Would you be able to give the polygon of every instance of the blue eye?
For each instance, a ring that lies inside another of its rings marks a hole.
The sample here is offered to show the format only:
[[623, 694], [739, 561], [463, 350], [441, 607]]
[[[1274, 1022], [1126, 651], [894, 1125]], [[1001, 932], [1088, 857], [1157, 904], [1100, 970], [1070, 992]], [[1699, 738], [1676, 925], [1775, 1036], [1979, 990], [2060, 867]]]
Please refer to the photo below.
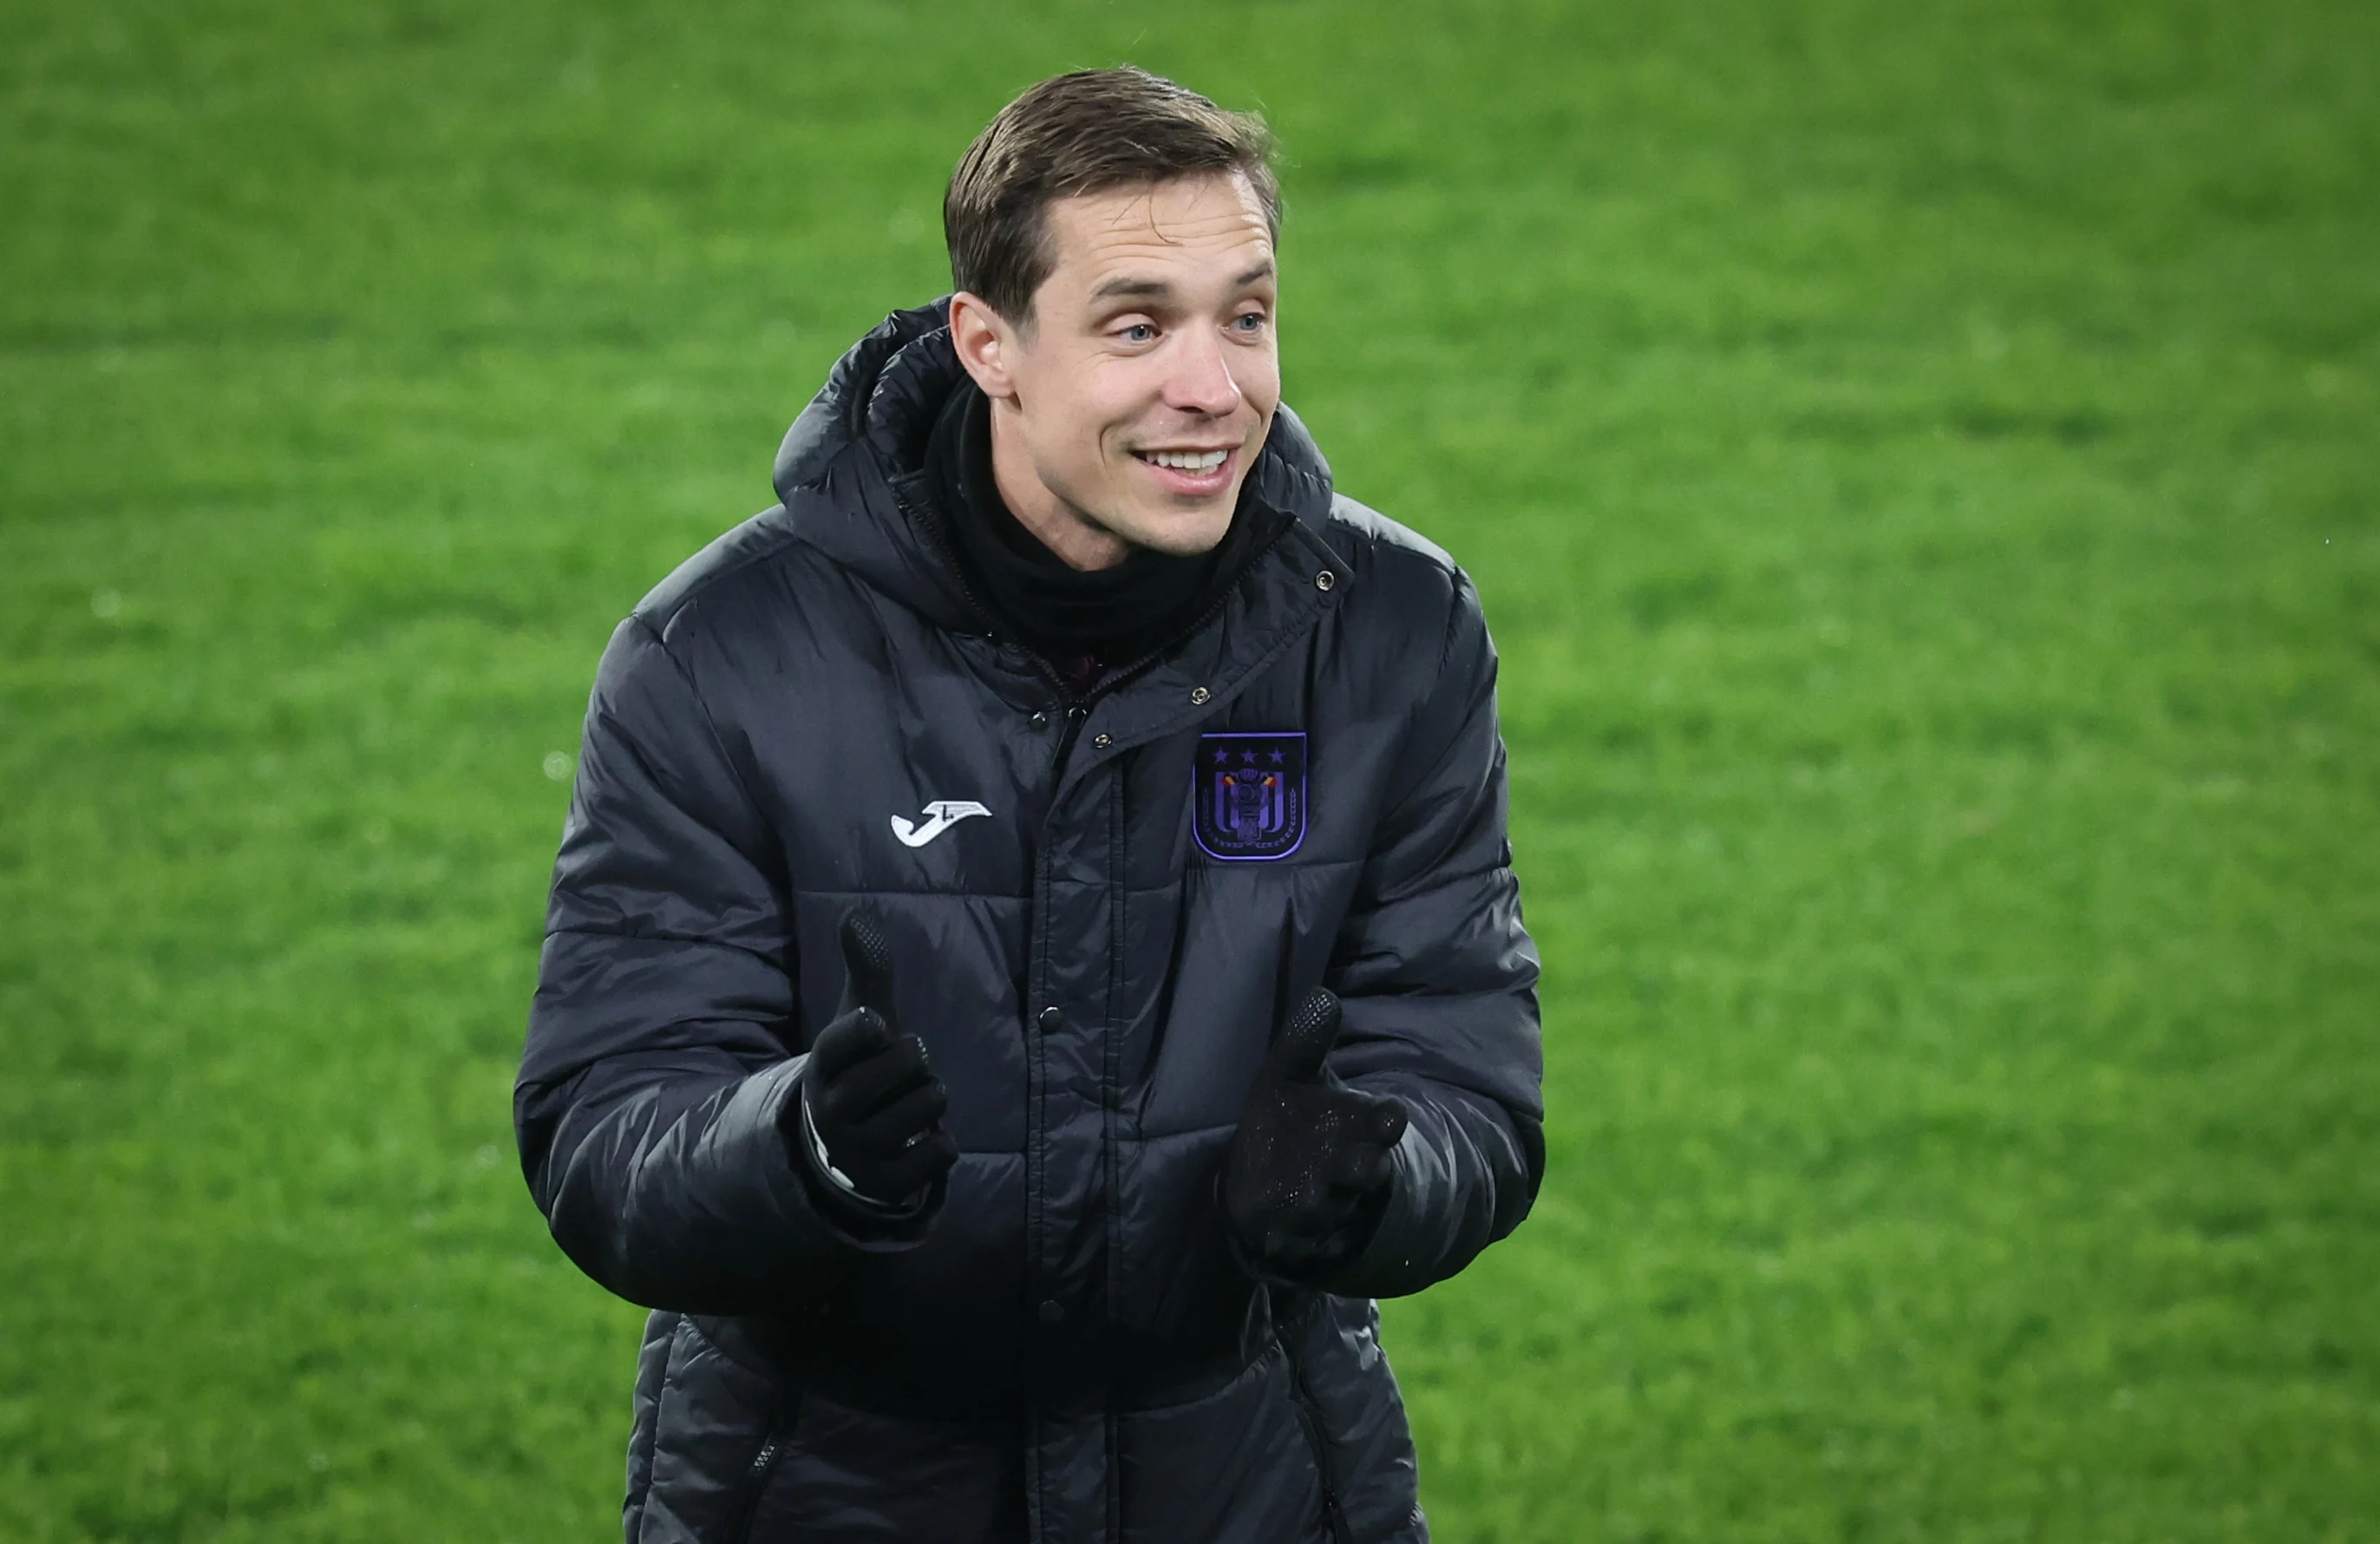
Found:
[[1252, 333], [1259, 331], [1264, 325], [1266, 319], [1263, 313], [1253, 311], [1242, 314], [1234, 318], [1234, 325], [1244, 332]]
[[1123, 330], [1123, 335], [1128, 342], [1142, 343], [1153, 340], [1157, 333], [1152, 323], [1133, 323]]

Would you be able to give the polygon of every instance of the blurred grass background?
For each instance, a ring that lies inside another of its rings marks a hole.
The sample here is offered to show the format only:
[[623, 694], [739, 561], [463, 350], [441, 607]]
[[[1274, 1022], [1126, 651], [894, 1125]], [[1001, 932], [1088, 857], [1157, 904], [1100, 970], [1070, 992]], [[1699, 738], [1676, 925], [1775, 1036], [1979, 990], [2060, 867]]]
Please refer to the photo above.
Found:
[[1014, 90], [1056, 69], [1130, 58], [1269, 116], [1287, 146], [1287, 382], [1348, 489], [1451, 546], [1476, 575], [1502, 647], [1518, 858], [1545, 960], [1553, 1172], [1534, 1220], [1460, 1280], [1387, 1311], [1440, 1538], [1474, 1541], [2380, 1539], [2380, 10], [2356, 0], [1475, 4], [660, 5], [0, 0], [0, 1527], [8, 1541], [613, 1538], [637, 1314], [579, 1279], [547, 1242], [515, 1170], [506, 1102], [586, 685], [610, 624], [686, 553], [764, 503], [776, 437], [851, 337], [945, 286], [937, 201], [958, 150]]

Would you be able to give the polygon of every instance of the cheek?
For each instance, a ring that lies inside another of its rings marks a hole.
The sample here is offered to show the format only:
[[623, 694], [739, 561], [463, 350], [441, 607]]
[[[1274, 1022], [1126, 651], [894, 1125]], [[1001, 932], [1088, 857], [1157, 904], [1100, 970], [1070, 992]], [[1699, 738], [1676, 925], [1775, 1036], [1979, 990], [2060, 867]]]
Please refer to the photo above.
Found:
[[1078, 466], [1097, 458], [1110, 427], [1110, 416], [1099, 402], [1096, 392], [1079, 376], [1054, 376], [1043, 383], [1037, 410], [1034, 438], [1039, 456], [1047, 465]]
[[1099, 453], [1111, 458], [1128, 458], [1126, 444], [1134, 439], [1136, 431], [1148, 421], [1159, 394], [1138, 372], [1120, 368], [1099, 372], [1088, 382], [1077, 406], [1086, 441], [1095, 440]]
[[1262, 349], [1250, 349], [1251, 357], [1233, 376], [1244, 397], [1260, 412], [1268, 412], [1278, 404], [1281, 393], [1281, 374], [1277, 351], [1269, 345]]

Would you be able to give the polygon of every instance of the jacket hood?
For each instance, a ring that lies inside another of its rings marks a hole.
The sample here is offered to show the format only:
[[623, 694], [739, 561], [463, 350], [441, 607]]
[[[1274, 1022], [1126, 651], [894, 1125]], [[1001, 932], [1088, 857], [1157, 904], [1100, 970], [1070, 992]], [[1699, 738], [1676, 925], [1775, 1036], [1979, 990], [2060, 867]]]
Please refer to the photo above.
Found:
[[[911, 510], [935, 414], [964, 374], [950, 339], [947, 297], [915, 309], [894, 312], [856, 343], [833, 367], [824, 385], [789, 428], [776, 456], [772, 481], [779, 500], [802, 521], [810, 539], [829, 553], [932, 614], [960, 626], [973, 618], [929, 533], [920, 529]], [[1251, 472], [1246, 495], [1318, 531], [1332, 510], [1330, 466], [1293, 411], [1281, 405]]]

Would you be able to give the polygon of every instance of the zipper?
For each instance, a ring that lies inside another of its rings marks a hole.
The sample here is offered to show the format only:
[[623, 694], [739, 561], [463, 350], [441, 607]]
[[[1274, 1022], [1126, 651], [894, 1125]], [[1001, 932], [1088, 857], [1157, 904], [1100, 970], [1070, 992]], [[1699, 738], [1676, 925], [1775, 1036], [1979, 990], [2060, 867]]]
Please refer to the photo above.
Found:
[[1080, 728], [1090, 710], [1086, 701], [1070, 703], [1062, 710], [1065, 721], [1051, 761], [1050, 772], [1054, 775], [1062, 772], [1072, 748], [1078, 736]]
[[722, 1537], [732, 1544], [747, 1544], [757, 1517], [758, 1506], [769, 1477], [784, 1445], [785, 1418], [781, 1414], [773, 1416], [761, 1445], [739, 1483], [735, 1502], [729, 1514], [730, 1526]]
[[1302, 1368], [1276, 1334], [1276, 1344], [1280, 1347], [1291, 1376], [1291, 1398], [1313, 1456], [1330, 1533], [1336, 1544], [1354, 1544], [1332, 1480], [1325, 1444]]

